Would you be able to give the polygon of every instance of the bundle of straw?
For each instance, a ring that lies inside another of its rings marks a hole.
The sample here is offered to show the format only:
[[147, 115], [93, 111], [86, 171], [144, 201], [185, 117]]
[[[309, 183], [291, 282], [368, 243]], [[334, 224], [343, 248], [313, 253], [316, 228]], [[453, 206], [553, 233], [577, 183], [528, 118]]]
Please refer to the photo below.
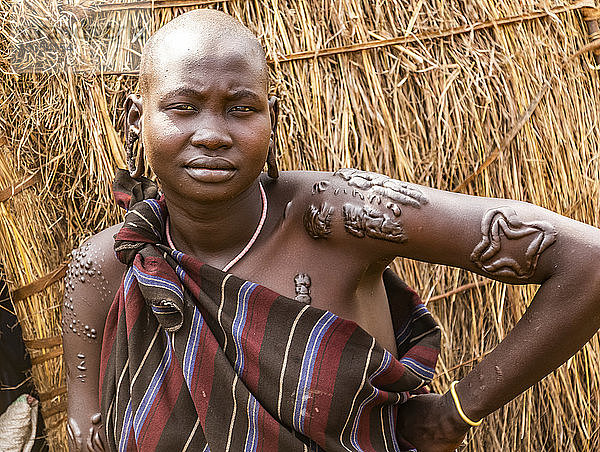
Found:
[[[2, 150], [0, 158], [0, 189], [16, 186], [35, 173], [36, 184], [13, 195], [0, 206], [0, 251], [15, 298], [15, 306], [27, 340], [47, 340], [29, 343], [34, 362], [33, 379], [45, 399], [42, 403], [52, 450], [64, 448], [64, 374], [56, 338], [60, 331], [61, 282], [56, 282], [30, 296], [17, 290], [62, 267], [70, 249], [89, 235], [119, 221], [119, 214], [110, 202], [110, 184], [116, 165], [123, 165], [121, 138], [122, 104], [127, 93], [136, 91], [140, 50], [152, 32], [176, 16], [194, 7], [214, 7], [230, 12], [257, 33], [267, 49], [274, 91], [283, 104], [278, 136], [283, 168], [331, 170], [350, 165], [442, 189], [529, 201], [590, 224], [598, 225], [600, 91], [597, 80], [596, 54], [592, 51], [567, 59], [598, 37], [598, 11], [592, 1], [393, 0], [365, 2], [358, 0], [233, 0], [229, 1], [167, 0], [120, 2], [13, 0], [1, 3], [0, 34], [10, 45], [0, 49]], [[600, 449], [599, 345], [597, 336], [562, 368], [486, 420], [484, 426], [469, 433], [467, 451], [524, 450], [587, 451]], [[401, 275], [422, 293], [444, 328], [443, 349], [434, 390], [445, 391], [451, 381], [460, 378], [505, 336], [524, 311], [536, 287], [513, 287], [477, 278], [463, 271], [401, 260], [396, 264]]]

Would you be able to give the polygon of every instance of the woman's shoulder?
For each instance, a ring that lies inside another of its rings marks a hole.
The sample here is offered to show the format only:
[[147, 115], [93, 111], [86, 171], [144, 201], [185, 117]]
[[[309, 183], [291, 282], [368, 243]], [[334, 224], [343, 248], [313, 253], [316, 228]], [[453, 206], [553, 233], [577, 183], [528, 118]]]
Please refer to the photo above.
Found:
[[72, 253], [72, 257], [71, 266], [80, 267], [88, 272], [89, 276], [95, 276], [92, 271], [99, 271], [107, 277], [114, 275], [121, 275], [127, 267], [118, 260], [114, 251], [114, 237], [121, 228], [123, 223], [120, 223], [107, 228], [95, 234], [83, 242], [79, 248], [75, 249]]
[[123, 225], [119, 224], [103, 230], [84, 241], [80, 247], [75, 249], [71, 254], [71, 259], [65, 280], [65, 304], [67, 308], [74, 303], [84, 306], [93, 305], [95, 310], [99, 308], [102, 312], [106, 311], [117, 291], [126, 268], [117, 258], [114, 251], [114, 236]]
[[291, 171], [281, 171], [278, 181], [280, 183], [290, 184], [309, 185], [319, 181], [325, 178], [326, 179], [332, 176], [334, 172], [319, 171], [297, 170]]
[[273, 194], [284, 198], [295, 199], [302, 198], [311, 193], [315, 185], [324, 180], [328, 180], [335, 174], [331, 172], [315, 171], [295, 170], [293, 171], [280, 171], [279, 176], [276, 180], [271, 179], [265, 175], [261, 180], [268, 192], [273, 192]]
[[397, 184], [406, 184], [405, 182], [397, 181], [383, 174], [351, 168], [342, 168], [335, 171], [307, 171], [301, 170], [280, 172], [280, 176], [276, 184], [286, 186], [298, 190], [305, 190], [312, 194], [322, 193], [326, 191], [330, 188], [339, 188], [348, 190], [354, 188], [362, 190], [370, 189], [374, 186], [385, 186]]

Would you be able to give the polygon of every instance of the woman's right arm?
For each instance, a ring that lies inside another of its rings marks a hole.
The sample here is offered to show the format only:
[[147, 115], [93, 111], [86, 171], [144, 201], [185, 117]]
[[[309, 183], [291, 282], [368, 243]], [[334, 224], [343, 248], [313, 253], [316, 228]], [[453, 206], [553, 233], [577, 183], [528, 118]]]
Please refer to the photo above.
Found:
[[99, 391], [99, 371], [102, 340], [105, 321], [111, 304], [117, 291], [126, 267], [116, 259], [113, 249], [114, 235], [119, 230], [120, 224], [107, 229], [92, 237], [78, 249], [74, 250], [65, 281], [65, 295], [63, 309], [63, 340], [64, 358], [67, 370], [68, 406], [68, 423], [67, 427], [71, 451], [105, 451], [105, 440], [103, 424], [100, 414]]

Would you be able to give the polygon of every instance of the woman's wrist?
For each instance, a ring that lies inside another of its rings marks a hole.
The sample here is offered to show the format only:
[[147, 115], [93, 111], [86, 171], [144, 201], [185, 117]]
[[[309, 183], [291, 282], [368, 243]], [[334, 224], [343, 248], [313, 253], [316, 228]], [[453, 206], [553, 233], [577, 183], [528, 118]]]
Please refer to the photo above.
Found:
[[476, 420], [469, 417], [464, 411], [456, 390], [457, 381], [453, 381], [450, 386], [449, 392], [451, 396], [456, 410], [461, 419], [468, 425], [472, 427], [476, 427], [482, 424], [482, 419], [478, 419]]
[[446, 413], [442, 428], [446, 429], [449, 437], [463, 435], [471, 428], [461, 417], [456, 408], [451, 392], [447, 391], [442, 397], [442, 402], [444, 409], [444, 413]]
[[465, 384], [462, 380], [452, 382], [448, 391], [444, 395], [445, 400], [448, 402], [453, 412], [453, 418], [458, 422], [468, 427], [478, 427], [482, 423], [487, 413], [478, 412], [472, 405], [473, 399], [470, 394], [465, 394], [464, 390]]

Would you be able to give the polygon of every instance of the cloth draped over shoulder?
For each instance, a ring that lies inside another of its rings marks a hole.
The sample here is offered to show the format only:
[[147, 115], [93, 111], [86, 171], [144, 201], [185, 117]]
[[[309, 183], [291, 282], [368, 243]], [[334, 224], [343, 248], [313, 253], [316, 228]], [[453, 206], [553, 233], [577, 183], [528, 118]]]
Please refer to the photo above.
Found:
[[114, 238], [117, 257], [128, 266], [107, 317], [102, 346], [100, 374], [100, 397], [109, 450], [128, 451], [180, 450], [195, 451], [399, 451], [411, 449], [396, 435], [396, 407], [431, 381], [439, 350], [440, 330], [417, 295], [389, 270], [383, 274], [401, 359], [395, 358], [354, 322], [278, 294], [268, 288], [214, 268], [165, 245], [166, 204], [150, 180], [133, 181], [125, 171], [119, 171], [114, 187], [116, 202], [128, 209], [123, 227]]

